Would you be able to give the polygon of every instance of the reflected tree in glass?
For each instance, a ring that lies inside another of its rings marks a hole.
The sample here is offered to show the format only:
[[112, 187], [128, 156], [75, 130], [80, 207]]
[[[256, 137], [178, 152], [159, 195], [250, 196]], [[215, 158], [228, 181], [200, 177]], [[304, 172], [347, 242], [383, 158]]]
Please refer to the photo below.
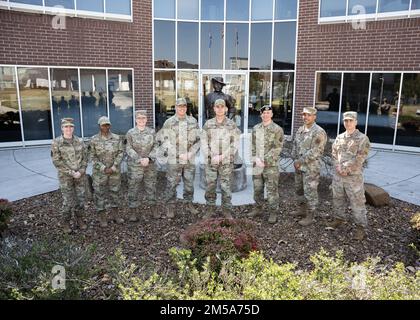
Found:
[[294, 73], [286, 72], [274, 72], [273, 74], [272, 97], [273, 121], [279, 125], [283, 128], [285, 134], [290, 135], [291, 131], [293, 112], [294, 77]]
[[175, 71], [156, 71], [155, 74], [155, 125], [157, 130], [161, 128], [167, 119], [175, 114], [176, 87], [176, 80]]

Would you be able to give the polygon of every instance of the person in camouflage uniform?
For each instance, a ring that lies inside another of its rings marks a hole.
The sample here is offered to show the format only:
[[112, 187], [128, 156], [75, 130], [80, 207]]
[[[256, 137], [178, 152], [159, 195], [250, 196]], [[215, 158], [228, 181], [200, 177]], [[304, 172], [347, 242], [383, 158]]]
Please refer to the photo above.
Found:
[[[222, 196], [222, 213], [225, 218], [232, 218], [231, 187], [230, 179], [234, 168], [234, 164], [235, 154], [238, 149], [240, 135], [240, 131], [234, 122], [226, 117], [227, 109], [224, 99], [217, 99], [214, 104], [215, 117], [207, 121], [204, 125], [201, 140], [201, 145], [205, 163], [206, 161], [205, 170], [206, 180], [207, 186], [205, 194], [206, 204], [215, 208], [217, 195], [216, 193], [217, 183], [217, 178], [220, 177], [220, 184]], [[209, 209], [203, 218], [211, 218], [213, 209]]]
[[175, 214], [176, 196], [176, 189], [182, 178], [184, 183], [183, 199], [187, 206], [187, 210], [192, 214], [198, 213], [193, 204], [194, 189], [195, 169], [195, 158], [200, 146], [198, 122], [195, 118], [186, 114], [187, 110], [187, 101], [183, 98], [176, 99], [176, 114], [167, 120], [165, 122], [161, 130], [160, 137], [167, 140], [168, 143], [166, 147], [168, 153], [167, 170], [166, 174], [167, 182], [165, 191], [162, 200], [165, 204], [168, 218], [173, 218]]
[[283, 129], [272, 121], [273, 115], [272, 107], [269, 105], [265, 105], [260, 110], [262, 122], [253, 127], [252, 136], [252, 144], [253, 172], [254, 200], [257, 204], [254, 208], [248, 215], [248, 217], [254, 217], [262, 214], [262, 209], [264, 201], [264, 186], [267, 186], [267, 198], [269, 207], [270, 215], [268, 220], [270, 224], [277, 222], [277, 213], [279, 209], [279, 194], [278, 190], [279, 170], [278, 163], [284, 140], [284, 136]]
[[129, 130], [126, 135], [127, 142], [126, 147], [126, 151], [128, 158], [128, 200], [130, 211], [130, 216], [129, 221], [134, 222], [138, 220], [137, 213], [139, 206], [139, 188], [142, 181], [145, 188], [146, 198], [146, 204], [150, 207], [154, 217], [160, 217], [156, 205], [156, 193], [157, 173], [155, 163], [155, 157], [156, 137], [155, 130], [146, 126], [147, 122], [147, 111], [143, 110], [138, 110], [135, 115], [136, 123], [136, 127]]
[[366, 200], [365, 197], [363, 173], [363, 167], [370, 149], [370, 142], [367, 136], [356, 129], [357, 121], [357, 112], [346, 112], [343, 116], [343, 120], [346, 131], [338, 136], [332, 146], [332, 156], [334, 161], [335, 169], [332, 185], [334, 213], [336, 217], [334, 221], [328, 225], [335, 229], [346, 221], [346, 197], [349, 200], [351, 207], [353, 217], [357, 226], [354, 239], [359, 240], [363, 240], [366, 234], [365, 229], [367, 226], [367, 213], [365, 204]]
[[118, 135], [110, 132], [111, 123], [107, 117], [103, 116], [98, 119], [98, 124], [100, 128], [100, 132], [92, 137], [89, 147], [91, 159], [93, 164], [93, 172], [92, 176], [94, 193], [95, 206], [98, 213], [101, 227], [107, 227], [107, 221], [105, 209], [110, 209], [110, 218], [119, 224], [124, 223], [124, 219], [118, 215], [118, 208], [120, 207], [121, 171], [120, 167], [124, 153], [124, 147], [122, 138]]
[[295, 138], [293, 142], [292, 157], [294, 161], [295, 173], [295, 185], [300, 207], [297, 216], [304, 218], [298, 222], [301, 226], [307, 226], [313, 223], [318, 203], [318, 188], [320, 176], [321, 160], [327, 140], [326, 132], [315, 122], [317, 111], [315, 107], [305, 107], [302, 112], [304, 125], [297, 130]]
[[65, 233], [71, 233], [70, 221], [73, 211], [80, 229], [84, 230], [88, 229], [83, 220], [84, 210], [86, 179], [85, 175], [88, 162], [87, 150], [82, 139], [74, 135], [74, 122], [72, 118], [63, 118], [61, 122], [62, 135], [53, 140], [51, 148], [51, 155], [54, 166], [57, 168], [60, 188], [63, 199], [62, 211], [63, 217], [63, 228]]

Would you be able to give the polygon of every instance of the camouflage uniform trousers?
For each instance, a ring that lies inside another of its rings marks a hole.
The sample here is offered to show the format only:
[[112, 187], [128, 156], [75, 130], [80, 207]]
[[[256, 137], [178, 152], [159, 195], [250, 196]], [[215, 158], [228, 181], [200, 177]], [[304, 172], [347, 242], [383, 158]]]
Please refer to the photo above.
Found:
[[102, 172], [99, 172], [95, 170], [92, 176], [94, 192], [94, 198], [95, 206], [98, 213], [106, 209], [111, 208], [117, 208], [119, 207], [121, 195], [120, 196], [121, 182], [121, 173], [118, 171], [108, 175]]
[[139, 200], [139, 193], [140, 185], [142, 181], [145, 188], [146, 198], [146, 203], [150, 206], [156, 204], [156, 193], [157, 173], [156, 168], [154, 163], [150, 162], [147, 167], [143, 167], [137, 164], [128, 164], [128, 203], [130, 208], [138, 208], [140, 203]]
[[307, 203], [309, 210], [314, 211], [317, 209], [318, 203], [318, 188], [320, 176], [320, 171], [307, 171], [309, 172], [295, 171], [295, 183], [296, 193], [298, 196], [298, 201], [303, 204], [303, 203]]
[[184, 202], [192, 202], [194, 194], [194, 182], [196, 169], [195, 164], [168, 164], [167, 168], [166, 177], [166, 189], [163, 201], [171, 203], [175, 203], [177, 198], [176, 193], [176, 189], [182, 178], [184, 183], [183, 198]]
[[65, 218], [70, 218], [73, 210], [77, 215], [79, 211], [84, 209], [85, 197], [85, 186], [86, 188], [85, 180], [86, 176], [82, 175], [78, 180], [70, 176], [62, 174], [59, 174], [59, 180], [60, 188], [62, 195], [63, 199], [62, 212]]
[[365, 195], [363, 174], [359, 174], [342, 177], [335, 174], [332, 181], [333, 203], [336, 216], [346, 221], [346, 210], [347, 206], [346, 201], [346, 197], [349, 200], [352, 211], [353, 218], [356, 224], [365, 227], [367, 226], [367, 213], [365, 204], [366, 200]]
[[216, 204], [217, 195], [216, 191], [217, 187], [217, 181], [218, 175], [220, 178], [220, 184], [222, 197], [221, 201], [222, 207], [230, 209], [232, 208], [231, 198], [232, 200], [230, 179], [234, 168], [233, 164], [229, 164], [213, 165], [207, 164], [205, 168], [205, 173], [207, 186], [205, 194], [205, 197], [207, 205], [215, 206]]
[[253, 174], [254, 200], [258, 206], [262, 206], [264, 203], [264, 185], [267, 189], [267, 199], [270, 210], [277, 210], [279, 206], [279, 194], [278, 189], [279, 173], [279, 169], [276, 167], [266, 167], [262, 168], [254, 167]]

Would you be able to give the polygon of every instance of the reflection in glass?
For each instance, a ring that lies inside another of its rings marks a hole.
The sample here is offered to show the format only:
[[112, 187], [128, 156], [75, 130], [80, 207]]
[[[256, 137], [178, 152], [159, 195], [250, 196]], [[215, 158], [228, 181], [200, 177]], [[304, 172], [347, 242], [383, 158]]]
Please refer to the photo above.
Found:
[[198, 23], [183, 22], [179, 22], [178, 25], [178, 63], [178, 68], [189, 69], [198, 69], [198, 37], [199, 39], [198, 30]]
[[52, 131], [51, 118], [50, 101], [48, 77], [48, 68], [18, 68], [18, 77], [21, 103], [23, 127], [24, 131], [24, 137], [25, 141], [36, 140], [42, 140], [53, 139]]
[[369, 113], [367, 134], [372, 142], [384, 144], [393, 144], [394, 133], [395, 129], [398, 101], [401, 73], [374, 73], [372, 76], [372, 80]]
[[[349, 0], [348, 7], [348, 13], [349, 15], [362, 14], [369, 14], [376, 13], [376, 6], [377, 0]], [[362, 5], [363, 9], [359, 7]]]
[[22, 140], [20, 123], [19, 107], [17, 97], [17, 91], [15, 73], [15, 69], [11, 67], [0, 67], [0, 142], [19, 142]]
[[239, 0], [226, 0], [226, 19], [229, 21], [248, 21], [249, 19], [249, 1]]
[[225, 83], [227, 84], [223, 91], [226, 94], [230, 94], [233, 98], [234, 103], [235, 101], [234, 109], [230, 110], [228, 117], [233, 120], [243, 133], [244, 131], [244, 122], [245, 100], [245, 94], [246, 76], [244, 75], [227, 74], [226, 76]]
[[104, 4], [103, 0], [88, 0], [90, 1], [82, 0], [77, 0], [76, 4], [77, 10], [82, 10], [100, 12], [104, 13]]
[[223, 47], [224, 27], [222, 23], [201, 23], [201, 69], [223, 69]]
[[272, 100], [273, 116], [273, 121], [282, 127], [286, 135], [290, 135], [291, 131], [293, 111], [293, 105], [294, 73], [273, 72]]
[[419, 10], [420, 8], [420, 0], [412, 0], [411, 9], [412, 10]]
[[248, 38], [249, 29], [248, 24], [238, 23], [234, 24], [228, 23], [226, 25], [226, 47], [225, 68], [233, 70], [248, 70]]
[[378, 11], [378, 13], [391, 12], [408, 10], [410, 1], [406, 0], [379, 0]]
[[318, 110], [316, 122], [327, 132], [328, 137], [333, 138], [337, 137], [337, 132], [339, 117], [340, 95], [342, 73], [317, 73], [316, 86], [316, 99], [315, 106]]
[[155, 68], [175, 68], [175, 22], [167, 21], [154, 21], [154, 62]]
[[177, 1], [178, 5], [178, 19], [194, 20], [198, 20], [199, 16], [199, 0], [179, 0]]
[[51, 69], [50, 74], [52, 93], [51, 101], [53, 113], [55, 137], [61, 136], [61, 119], [69, 117], [74, 119], [75, 129], [74, 134], [81, 137], [80, 109], [79, 90], [78, 69]]
[[124, 135], [133, 127], [133, 93], [132, 70], [108, 70], [108, 83], [109, 105], [110, 120], [112, 124], [112, 131], [117, 134]]
[[120, 14], [130, 15], [131, 13], [131, 0], [117, 0], [119, 1], [111, 0], [106, 0], [106, 11], [107, 13]]
[[320, 18], [321, 17], [326, 17], [345, 16], [346, 14], [346, 0], [321, 0]]
[[220, 20], [224, 21], [224, 0], [201, 0], [201, 20], [211, 20], [215, 21]]
[[203, 126], [207, 120], [214, 117], [214, 113], [211, 108], [218, 95], [214, 94], [219, 91], [224, 92], [224, 88], [222, 85], [218, 85], [218, 88], [215, 88], [213, 84], [215, 84], [211, 80], [215, 77], [219, 77], [223, 78], [223, 75], [219, 74], [202, 74], [202, 86], [203, 90], [202, 97], [202, 112]]
[[53, 7], [56, 6], [62, 6], [63, 8], [70, 9], [74, 9], [74, 1], [72, 0], [45, 0], [45, 6]]
[[293, 70], [295, 66], [295, 60], [296, 38], [296, 22], [282, 22], [280, 23], [275, 23], [274, 45], [273, 60], [273, 70]]
[[271, 59], [272, 27], [272, 23], [259, 23], [257, 24], [252, 24], [251, 29], [251, 61], [250, 68], [253, 70], [271, 70]]
[[154, 17], [157, 18], [161, 18], [174, 19], [175, 17], [175, 0], [154, 0]]
[[297, 1], [299, 0], [276, 0], [275, 17], [276, 20], [291, 19], [296, 19], [297, 15]]
[[260, 122], [260, 113], [259, 111], [262, 106], [270, 103], [270, 92], [271, 88], [270, 79], [270, 73], [266, 72], [250, 72], [249, 77], [249, 94], [248, 117], [248, 128], [253, 128], [256, 124]]
[[263, 0], [255, 1], [256, 0], [252, 1], [252, 7], [251, 12], [252, 20], [256, 21], [261, 20], [272, 20], [273, 18], [273, 0]]
[[43, 1], [41, 0], [10, 0], [10, 2], [20, 3], [24, 4], [37, 5], [41, 6], [43, 5]]
[[187, 114], [194, 117], [198, 120], [198, 108], [199, 96], [198, 92], [199, 88], [198, 79], [198, 72], [184, 71], [178, 71], [178, 79], [177, 83], [178, 89], [178, 98], [185, 98], [187, 102]]
[[420, 73], [405, 73], [404, 75], [402, 91], [399, 114], [397, 132], [397, 137], [396, 144], [407, 146], [420, 147]]
[[175, 71], [156, 71], [155, 74], [155, 114], [156, 118], [155, 120], [156, 130], [159, 130], [167, 119], [175, 114], [175, 102], [176, 98], [175, 83], [176, 80], [175, 75]]
[[107, 116], [107, 100], [106, 74], [105, 70], [90, 70], [82, 69], [80, 72], [81, 89], [82, 95], [81, 99], [83, 118], [84, 137], [90, 137], [98, 133], [98, 119], [102, 116]]

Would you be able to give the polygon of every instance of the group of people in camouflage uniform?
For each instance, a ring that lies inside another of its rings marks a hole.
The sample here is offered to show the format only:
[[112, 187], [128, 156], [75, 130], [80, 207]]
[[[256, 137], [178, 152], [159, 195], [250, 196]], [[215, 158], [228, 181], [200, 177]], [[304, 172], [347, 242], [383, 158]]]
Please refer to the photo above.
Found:
[[[183, 97], [176, 100], [175, 115], [168, 119], [158, 132], [147, 126], [147, 110], [137, 110], [135, 116], [136, 126], [128, 131], [125, 138], [110, 132], [111, 123], [106, 116], [98, 119], [99, 133], [91, 138], [88, 148], [81, 139], [74, 135], [74, 124], [71, 118], [61, 119], [62, 135], [52, 142], [52, 160], [57, 169], [63, 200], [64, 232], [71, 233], [70, 220], [73, 211], [80, 229], [84, 231], [87, 227], [83, 219], [86, 166], [89, 158], [93, 165], [92, 177], [95, 205], [101, 227], [107, 227], [109, 218], [120, 224], [125, 222], [119, 213], [121, 194], [121, 163], [126, 153], [128, 170], [128, 205], [130, 212], [129, 221], [136, 222], [140, 214], [150, 211], [155, 218], [161, 217], [156, 194], [157, 174], [157, 163], [166, 163], [166, 189], [162, 194], [160, 202], [168, 218], [174, 218], [176, 211], [176, 188], [183, 179], [183, 201], [189, 214], [199, 214], [193, 203], [196, 153], [201, 149], [204, 158], [206, 185], [205, 199], [208, 206], [202, 218], [210, 218], [219, 210], [216, 206], [216, 191], [219, 178], [222, 198], [221, 213], [226, 218], [232, 218], [231, 178], [239, 145], [240, 131], [234, 122], [227, 117], [226, 101], [218, 98], [213, 105], [214, 117], [208, 120], [200, 132], [196, 118], [187, 115], [187, 103]], [[335, 229], [346, 221], [346, 197], [350, 201], [352, 213], [357, 225], [355, 239], [364, 239], [367, 224], [363, 178], [363, 165], [370, 148], [369, 139], [356, 129], [357, 112], [345, 112], [343, 119], [346, 131], [337, 137], [331, 149], [335, 165], [332, 187], [335, 219], [328, 226]], [[249, 214], [250, 218], [262, 215], [264, 208], [269, 212], [268, 223], [276, 223], [279, 212], [279, 162], [284, 140], [283, 129], [272, 121], [273, 113], [271, 106], [267, 105], [260, 109], [262, 121], [252, 129], [251, 155], [255, 206]], [[314, 223], [318, 204], [318, 187], [320, 176], [321, 160], [327, 140], [326, 132], [316, 124], [316, 108], [306, 107], [302, 113], [304, 125], [298, 129], [293, 142], [292, 158], [294, 162], [296, 191], [300, 210], [295, 214], [301, 218], [299, 224], [304, 227]], [[139, 201], [139, 189], [142, 184], [145, 190], [145, 201]], [[267, 207], [264, 198], [264, 188], [267, 192]]]

